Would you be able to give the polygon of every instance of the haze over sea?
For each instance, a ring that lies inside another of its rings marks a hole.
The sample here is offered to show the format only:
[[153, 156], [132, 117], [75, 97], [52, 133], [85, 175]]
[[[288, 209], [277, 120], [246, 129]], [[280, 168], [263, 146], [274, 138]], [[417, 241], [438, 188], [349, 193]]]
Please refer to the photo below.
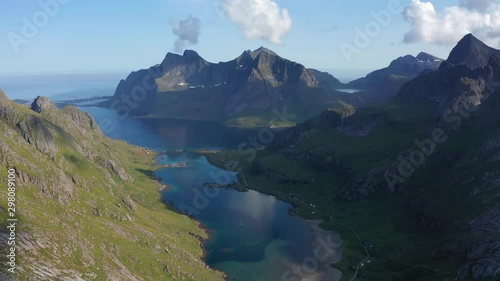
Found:
[[0, 75], [0, 88], [4, 90], [8, 97], [12, 99], [33, 99], [40, 95], [48, 97], [54, 100], [58, 100], [78, 98], [86, 98], [98, 96], [109, 96], [113, 95], [116, 87], [120, 80], [126, 78], [127, 73], [68, 73], [66, 74], [22, 74]]

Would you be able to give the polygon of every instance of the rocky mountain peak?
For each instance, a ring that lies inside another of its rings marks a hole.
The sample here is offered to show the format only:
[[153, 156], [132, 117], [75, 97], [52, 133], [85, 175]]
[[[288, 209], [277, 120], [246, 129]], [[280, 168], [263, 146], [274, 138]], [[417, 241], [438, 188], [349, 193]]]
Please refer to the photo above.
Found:
[[254, 58], [260, 55], [264, 55], [271, 56], [280, 57], [280, 56], [271, 50], [262, 46], [255, 50], [251, 53]]
[[183, 54], [184, 55], [181, 55], [169, 52], [166, 56], [161, 64], [162, 65], [164, 70], [168, 69], [182, 65], [197, 64], [201, 65], [206, 64], [208, 64], [198, 53], [192, 50], [185, 50]]
[[185, 50], [183, 54], [183, 57], [189, 60], [195, 60], [202, 59], [202, 58], [196, 51], [192, 50]]
[[241, 55], [236, 58], [236, 61], [238, 65], [246, 65], [250, 64], [253, 60], [254, 58], [252, 55], [252, 51], [250, 50], [245, 50]]
[[400, 57], [394, 60], [390, 63], [390, 66], [394, 66], [417, 62], [415, 57], [411, 55], [406, 55], [401, 57]]
[[471, 34], [468, 34], [462, 38], [453, 49], [448, 57], [447, 62], [453, 65], [465, 65], [471, 69], [475, 69], [479, 67], [484, 66], [488, 63], [489, 58], [494, 54], [500, 54], [500, 50], [497, 50], [488, 46], [478, 39]]
[[31, 105], [31, 109], [36, 112], [39, 113], [46, 110], [56, 109], [56, 107], [49, 98], [41, 96], [38, 96], [33, 102]]

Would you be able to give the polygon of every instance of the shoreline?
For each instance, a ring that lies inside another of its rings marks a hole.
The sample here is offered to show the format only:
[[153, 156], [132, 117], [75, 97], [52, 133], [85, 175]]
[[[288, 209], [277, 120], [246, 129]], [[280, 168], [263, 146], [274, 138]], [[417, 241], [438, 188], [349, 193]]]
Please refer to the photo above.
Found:
[[[313, 257], [317, 260], [319, 269], [317, 274], [313, 274], [309, 277], [301, 280], [302, 281], [338, 281], [342, 279], [342, 272], [336, 268], [332, 266], [340, 261], [342, 257], [341, 247], [342, 241], [338, 232], [324, 229], [319, 226], [324, 221], [319, 219], [314, 219], [310, 220], [302, 218], [297, 216], [302, 219], [309, 225], [311, 232], [311, 247], [314, 251], [321, 248], [320, 252], [333, 251], [327, 255], [327, 258], [317, 257]], [[324, 246], [323, 242], [331, 242], [336, 245], [327, 250]]]
[[[329, 237], [333, 238], [333, 243], [337, 244], [334, 250], [336, 252], [329, 256], [327, 260], [317, 262], [322, 270], [310, 277], [300, 280], [303, 281], [337, 281], [342, 279], [342, 272], [331, 265], [338, 263], [341, 260], [342, 256], [341, 246], [342, 242], [340, 235], [338, 231], [329, 230], [321, 228], [320, 225], [324, 221], [321, 219], [307, 219], [301, 216], [296, 212], [296, 208], [303, 205], [309, 207], [308, 205], [304, 203], [298, 198], [294, 199], [284, 196], [280, 193], [267, 190], [262, 190], [254, 189], [249, 186], [245, 187], [240, 182], [241, 188], [237, 186], [232, 189], [242, 192], [245, 190], [253, 190], [263, 194], [274, 196], [278, 200], [289, 204], [293, 207], [289, 211], [290, 215], [299, 218], [308, 224], [311, 231], [311, 239], [310, 244], [313, 251], [318, 247], [322, 247], [316, 240], [320, 239], [327, 242]], [[221, 169], [226, 170], [226, 168], [220, 166], [213, 162], [206, 154], [214, 154], [221, 151], [211, 150], [205, 150], [196, 152], [205, 157], [210, 164]], [[240, 173], [238, 173], [238, 178], [240, 177]]]
[[151, 164], [152, 170], [150, 176], [153, 179], [159, 184], [159, 188], [157, 190], [160, 196], [160, 199], [164, 204], [172, 206], [173, 210], [177, 213], [185, 216], [196, 223], [198, 228], [202, 230], [206, 234], [206, 238], [200, 237], [191, 233], [188, 233], [200, 242], [199, 245], [201, 249], [202, 253], [200, 260], [208, 267], [215, 271], [222, 273], [225, 281], [230, 281], [229, 277], [226, 272], [220, 270], [212, 267], [206, 263], [206, 259], [208, 252], [205, 247], [205, 243], [210, 239], [211, 235], [211, 231], [204, 225], [199, 221], [193, 217], [187, 214], [182, 212], [176, 208], [167, 201], [165, 201], [162, 195], [164, 191], [172, 190], [169, 184], [162, 182], [162, 180], [154, 174], [156, 171], [170, 168], [159, 164], [158, 165], [156, 160], [159, 155], [167, 152], [157, 151], [152, 151], [153, 161]]
[[[310, 247], [313, 253], [317, 249], [321, 249], [322, 253], [326, 251], [334, 251], [325, 258], [312, 257], [318, 262], [318, 269], [308, 277], [302, 279], [301, 281], [339, 281], [342, 277], [342, 272], [333, 266], [340, 261], [342, 256], [341, 247], [342, 242], [340, 235], [337, 231], [327, 230], [320, 227], [324, 220], [318, 219], [307, 219], [299, 215], [295, 210], [302, 203], [299, 198], [295, 199], [285, 197], [281, 194], [258, 190], [239, 184], [235, 186], [219, 187], [209, 187], [212, 188], [226, 188], [242, 192], [253, 190], [263, 194], [274, 196], [276, 199], [291, 205], [289, 212], [289, 216], [294, 216], [305, 222], [308, 226], [311, 232]], [[205, 247], [205, 243], [212, 237], [209, 229], [199, 221], [189, 215], [179, 212], [187, 216], [191, 219], [197, 222], [199, 228], [203, 230], [207, 235], [207, 239], [200, 239], [200, 244], [203, 253], [202, 258], [206, 265], [205, 259], [208, 253]], [[211, 150], [205, 150], [203, 151], [197, 150], [192, 152], [194, 152], [204, 156], [209, 164], [221, 169], [226, 170], [213, 162], [206, 154], [211, 153], [216, 153], [219, 151]], [[324, 244], [317, 241], [329, 241], [336, 245], [330, 249], [325, 249]], [[169, 185], [161, 182], [156, 176], [158, 183], [164, 186], [161, 190], [160, 194], [164, 191], [169, 189]], [[226, 273], [211, 267], [213, 269], [221, 272], [225, 275], [226, 281], [230, 278]], [[160, 166], [155, 171], [165, 168]], [[156, 155], [163, 153], [169, 152], [157, 152]]]

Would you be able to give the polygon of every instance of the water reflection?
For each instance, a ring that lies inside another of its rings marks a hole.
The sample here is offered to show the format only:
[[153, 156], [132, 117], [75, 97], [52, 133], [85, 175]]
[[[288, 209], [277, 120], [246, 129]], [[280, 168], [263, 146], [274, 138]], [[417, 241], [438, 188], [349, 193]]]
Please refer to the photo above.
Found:
[[[240, 192], [229, 189], [216, 189], [203, 187], [203, 183], [214, 181], [209, 174], [222, 172], [222, 170], [209, 164], [205, 157], [190, 152], [174, 153], [159, 157], [161, 163], [186, 163], [187, 167], [175, 168], [169, 168], [157, 171], [156, 175], [163, 181], [172, 185], [172, 189], [163, 193], [163, 198], [178, 208], [188, 210], [195, 210], [192, 215], [210, 229], [211, 238], [205, 244], [207, 255], [206, 259], [207, 263], [228, 273], [239, 280], [280, 280], [282, 275], [291, 265], [301, 261], [305, 257], [311, 254], [310, 243], [310, 230], [305, 222], [289, 214], [290, 205], [277, 200], [273, 197], [254, 191]], [[228, 172], [232, 180], [236, 180], [236, 174]]]

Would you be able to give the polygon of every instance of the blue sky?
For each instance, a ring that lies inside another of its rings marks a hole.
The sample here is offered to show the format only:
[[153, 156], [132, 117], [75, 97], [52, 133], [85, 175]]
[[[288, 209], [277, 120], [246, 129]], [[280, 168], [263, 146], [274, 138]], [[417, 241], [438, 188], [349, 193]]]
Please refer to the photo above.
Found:
[[[459, 37], [477, 29], [478, 37], [498, 48], [498, 39], [490, 34], [499, 33], [496, 26], [486, 22], [478, 26], [477, 22], [482, 22], [493, 8], [499, 12], [497, 2], [490, 0], [443, 0], [437, 1], [397, 0], [201, 0], [18, 0], [0, 2], [0, 74], [13, 73], [64, 72], [80, 71], [87, 72], [126, 72], [148, 67], [161, 62], [167, 52], [173, 52], [177, 37], [171, 30], [179, 21], [191, 16], [199, 21], [199, 34], [187, 33], [186, 48], [195, 50], [208, 61], [214, 62], [232, 60], [244, 50], [266, 46], [282, 56], [301, 63], [308, 67], [322, 69], [375, 69], [385, 66], [393, 59], [399, 56], [424, 51], [446, 58]], [[356, 28], [363, 30], [371, 23], [379, 25], [380, 29], [374, 31], [367, 44], [362, 46], [355, 44]], [[389, 3], [399, 3], [401, 9], [396, 13], [391, 13], [391, 19], [387, 24], [375, 21], [373, 13], [388, 9]], [[267, 17], [244, 18], [249, 14], [257, 15], [255, 5], [263, 7], [278, 6], [278, 13], [267, 12]], [[441, 26], [453, 26], [454, 22], [447, 22], [449, 17], [455, 17], [463, 23], [464, 13], [466, 19], [470, 13], [470, 21], [454, 30], [442, 30]], [[27, 20], [38, 29], [27, 36], [22, 32]], [[347, 58], [340, 46], [354, 46], [357, 51]], [[55, 3], [56, 11], [50, 14], [43, 9], [41, 3]], [[431, 23], [427, 22], [429, 13], [436, 18]], [[189, 44], [195, 36], [196, 44]], [[492, 5], [486, 9], [480, 5]]]

